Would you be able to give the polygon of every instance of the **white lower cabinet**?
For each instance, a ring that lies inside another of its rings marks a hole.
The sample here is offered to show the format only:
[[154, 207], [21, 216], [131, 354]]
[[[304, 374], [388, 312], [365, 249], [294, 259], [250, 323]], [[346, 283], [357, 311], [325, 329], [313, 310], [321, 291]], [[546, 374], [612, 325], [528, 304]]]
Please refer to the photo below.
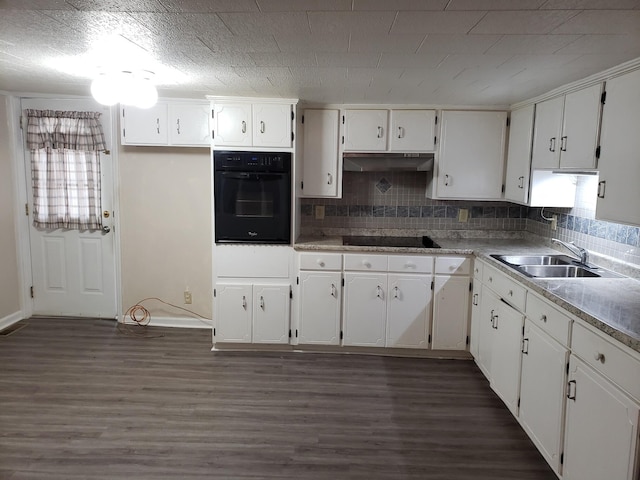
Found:
[[290, 286], [282, 284], [254, 284], [232, 283], [218, 283], [216, 287], [215, 318], [214, 342], [286, 344], [289, 340], [290, 306]]
[[298, 339], [298, 343], [303, 344], [330, 345], [340, 345], [340, 311], [342, 291], [341, 284], [342, 272], [312, 271], [301, 271], [299, 276], [300, 288], [300, 309]]
[[559, 343], [542, 330], [536, 327], [531, 320], [526, 319], [522, 351], [522, 364], [520, 394], [519, 418], [522, 426], [554, 471], [559, 473], [561, 466], [562, 435], [564, 419], [566, 376], [566, 368], [569, 352], [567, 347]]
[[609, 381], [572, 354], [569, 367], [563, 478], [567, 480], [637, 480], [637, 463], [639, 406]]
[[386, 347], [417, 348], [427, 348], [432, 305], [431, 300], [431, 285], [432, 279], [431, 275], [410, 275], [388, 274], [388, 283], [387, 315], [386, 330]]
[[387, 273], [363, 273], [345, 272], [344, 327], [344, 345], [375, 347], [385, 347], [387, 307]]

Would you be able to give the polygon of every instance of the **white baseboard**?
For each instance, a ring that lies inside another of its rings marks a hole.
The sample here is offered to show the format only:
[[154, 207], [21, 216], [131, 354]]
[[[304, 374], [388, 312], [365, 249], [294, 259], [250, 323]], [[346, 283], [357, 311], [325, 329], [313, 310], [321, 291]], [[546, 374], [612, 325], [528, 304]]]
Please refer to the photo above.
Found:
[[3, 330], [8, 327], [24, 319], [23, 312], [19, 311], [4, 317], [0, 319], [0, 330]]
[[[199, 319], [191, 317], [163, 317], [151, 316], [148, 326], [159, 327], [186, 328], [191, 328], [212, 329], [212, 320]], [[133, 325], [138, 324], [129, 318], [125, 318], [123, 323]]]

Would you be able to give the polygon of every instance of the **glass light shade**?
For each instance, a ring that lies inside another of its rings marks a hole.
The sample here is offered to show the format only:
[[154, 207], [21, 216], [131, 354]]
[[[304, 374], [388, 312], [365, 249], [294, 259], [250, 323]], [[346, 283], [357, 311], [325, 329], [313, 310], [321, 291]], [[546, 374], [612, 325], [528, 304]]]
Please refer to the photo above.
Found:
[[102, 74], [93, 81], [91, 87], [91, 91], [94, 98], [100, 103], [104, 105], [113, 105], [119, 102], [125, 105], [129, 105], [141, 108], [150, 108], [157, 102], [158, 96], [157, 90], [150, 79], [151, 72], [146, 72], [116, 71]]
[[112, 75], [105, 74], [101, 74], [95, 79], [94, 79], [91, 85], [91, 92], [94, 99], [100, 104], [110, 106], [118, 103], [119, 97], [119, 93], [114, 84]]
[[132, 90], [135, 92], [134, 102], [132, 104], [137, 107], [142, 109], [149, 108], [156, 104], [158, 97], [157, 89], [148, 78], [137, 78], [134, 82]]

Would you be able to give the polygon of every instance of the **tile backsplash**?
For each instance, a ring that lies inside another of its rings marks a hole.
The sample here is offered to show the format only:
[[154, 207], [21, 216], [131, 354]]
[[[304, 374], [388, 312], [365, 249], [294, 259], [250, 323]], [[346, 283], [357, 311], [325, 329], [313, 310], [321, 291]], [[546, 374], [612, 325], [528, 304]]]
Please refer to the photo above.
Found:
[[[576, 206], [572, 208], [531, 208], [507, 202], [451, 201], [432, 200], [425, 197], [427, 174], [423, 172], [343, 172], [343, 199], [303, 199], [301, 203], [301, 234], [306, 235], [331, 235], [350, 234], [374, 230], [410, 230], [419, 235], [430, 235], [437, 238], [456, 236], [512, 237], [532, 233], [546, 239], [557, 238], [566, 241], [573, 241], [593, 252], [634, 264], [640, 265], [640, 228], [595, 219], [597, 176], [579, 176], [576, 197]], [[548, 218], [555, 214], [558, 218], [558, 229], [551, 231], [551, 222], [543, 219], [542, 215]], [[459, 221], [460, 209], [467, 209], [468, 221]], [[324, 218], [317, 219], [317, 207], [324, 207]]]

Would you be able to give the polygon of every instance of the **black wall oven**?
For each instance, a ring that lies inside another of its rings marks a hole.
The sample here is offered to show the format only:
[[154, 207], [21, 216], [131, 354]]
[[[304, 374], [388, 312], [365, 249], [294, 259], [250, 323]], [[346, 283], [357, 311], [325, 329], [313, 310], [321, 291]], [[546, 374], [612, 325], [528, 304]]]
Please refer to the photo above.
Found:
[[214, 151], [214, 213], [215, 243], [231, 242], [277, 244], [289, 244], [291, 233], [291, 152], [256, 152]]

